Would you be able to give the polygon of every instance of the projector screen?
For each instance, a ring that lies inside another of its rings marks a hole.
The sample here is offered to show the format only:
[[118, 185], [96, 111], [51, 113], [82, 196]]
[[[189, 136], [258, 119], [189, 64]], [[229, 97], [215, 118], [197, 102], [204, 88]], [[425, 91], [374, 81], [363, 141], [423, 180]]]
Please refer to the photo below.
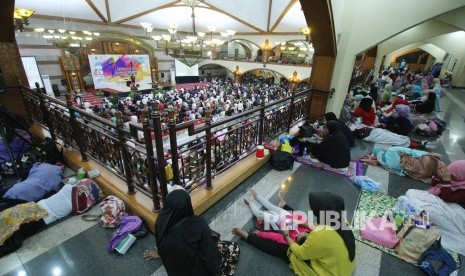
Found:
[[199, 76], [198, 64], [196, 64], [191, 67], [188, 66], [176, 59], [175, 60], [175, 65], [176, 77], [195, 76]]
[[129, 89], [126, 82], [131, 80], [131, 75], [135, 75], [136, 83], [143, 87], [151, 87], [152, 80], [151, 77], [149, 55], [89, 55], [89, 62], [94, 83], [95, 89], [109, 88], [120, 91], [129, 91]]
[[21, 57], [23, 66], [28, 80], [29, 86], [30, 88], [35, 89], [35, 84], [37, 81], [42, 89], [44, 86], [39, 70], [37, 65], [36, 58], [34, 57]]

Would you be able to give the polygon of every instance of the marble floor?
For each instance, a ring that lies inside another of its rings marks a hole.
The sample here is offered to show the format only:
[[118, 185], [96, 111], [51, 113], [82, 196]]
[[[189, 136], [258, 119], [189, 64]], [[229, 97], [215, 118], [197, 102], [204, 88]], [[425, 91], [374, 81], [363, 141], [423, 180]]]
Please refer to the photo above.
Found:
[[[17, 276], [38, 275], [167, 275], [160, 261], [144, 261], [143, 251], [155, 245], [155, 238], [151, 234], [135, 243], [125, 255], [106, 252], [106, 246], [114, 230], [105, 229], [95, 222], [84, 221], [78, 217], [71, 217], [53, 225], [40, 233], [26, 240], [20, 250], [0, 259], [0, 275], [13, 275]], [[241, 249], [241, 256], [235, 275], [293, 275], [285, 262], [261, 252], [231, 234], [232, 227], [237, 226], [247, 230], [253, 227], [252, 215], [243, 201], [243, 197], [250, 197], [246, 191], [252, 187], [272, 202], [278, 203], [278, 190], [284, 184], [287, 190], [286, 199], [298, 210], [308, 210], [308, 193], [312, 191], [329, 191], [341, 195], [345, 201], [350, 220], [356, 207], [360, 191], [349, 179], [341, 177], [295, 163], [292, 171], [279, 172], [272, 170], [268, 165], [262, 168], [224, 198], [209, 209], [202, 217], [209, 223], [210, 227], [220, 233], [223, 239], [237, 241]], [[427, 144], [430, 150], [440, 154], [445, 163], [465, 157], [465, 89], [453, 89], [441, 99], [442, 112], [437, 115], [449, 123], [449, 128], [440, 138]], [[424, 275], [418, 268], [364, 244], [357, 242], [357, 267], [355, 275]], [[367, 175], [382, 182], [388, 195], [396, 197], [405, 193], [408, 188], [427, 189], [429, 185], [407, 178], [397, 176], [378, 168], [370, 167], [364, 169]], [[352, 152], [352, 159], [356, 159], [371, 152], [375, 144], [358, 141]], [[456, 275], [465, 275], [464, 267]]]

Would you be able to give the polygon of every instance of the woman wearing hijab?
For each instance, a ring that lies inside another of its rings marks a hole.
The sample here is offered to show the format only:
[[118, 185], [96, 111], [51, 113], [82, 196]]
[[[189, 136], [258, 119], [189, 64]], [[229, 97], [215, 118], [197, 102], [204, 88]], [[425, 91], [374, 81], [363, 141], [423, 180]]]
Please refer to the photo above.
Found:
[[372, 107], [373, 101], [371, 98], [365, 98], [361, 99], [360, 104], [354, 112], [354, 117], [361, 117], [362, 119], [363, 124], [367, 125], [368, 126], [373, 126], [375, 122], [376, 117], [374, 108]]
[[338, 122], [340, 127], [341, 131], [346, 138], [349, 143], [349, 146], [355, 146], [355, 139], [350, 129], [346, 124], [339, 120], [333, 112], [329, 112], [324, 115], [326, 122], [331, 121], [333, 121]]
[[349, 98], [346, 98], [344, 102], [344, 103], [343, 107], [341, 111], [340, 120], [344, 123], [348, 123], [352, 118], [352, 110], [351, 105], [353, 102], [353, 100]]
[[[355, 240], [352, 231], [347, 225], [343, 213], [345, 206], [343, 198], [337, 195], [327, 192], [309, 193], [309, 201], [310, 207], [316, 219], [317, 225], [301, 246], [290, 238], [288, 230], [283, 230], [284, 238], [288, 244], [288, 246], [266, 239], [260, 238], [255, 234], [250, 234], [237, 228], [233, 229], [233, 233], [240, 236], [249, 243], [261, 250], [269, 254], [280, 257], [290, 263], [290, 267], [296, 275], [302, 276], [323, 275], [336, 275], [340, 276], [351, 275], [355, 269], [356, 265], [356, 255]], [[335, 220], [326, 220], [325, 218], [331, 216]]]
[[391, 103], [392, 89], [392, 85], [390, 84], [386, 84], [384, 88], [384, 92], [382, 94], [381, 98], [381, 102], [386, 105], [390, 105]]
[[415, 104], [414, 110], [419, 113], [425, 114], [429, 114], [434, 111], [436, 103], [436, 97], [437, 97], [435, 93], [429, 93], [426, 101], [420, 103], [416, 105]]
[[434, 111], [439, 112], [440, 110], [440, 102], [441, 92], [442, 88], [441, 87], [439, 78], [436, 78], [432, 81], [434, 82], [434, 86], [432, 90], [436, 95]]
[[326, 124], [326, 128], [328, 133], [323, 139], [320, 143], [303, 142], [304, 146], [308, 148], [310, 154], [321, 162], [329, 165], [334, 168], [344, 168], [349, 166], [350, 160], [350, 148], [349, 143], [344, 135], [341, 131], [340, 127], [340, 123], [336, 121], [328, 121]]
[[160, 257], [169, 275], [182, 276], [192, 276], [196, 275], [200, 276], [211, 275], [233, 275], [239, 255], [239, 248], [235, 243], [229, 242], [216, 242], [206, 221], [194, 214], [190, 196], [185, 190], [179, 189], [169, 193], [166, 199], [166, 203], [158, 217], [155, 226], [156, 244], [157, 246], [155, 250], [147, 250], [144, 254], [145, 259], [151, 259]]
[[433, 176], [450, 181], [450, 175], [445, 164], [436, 156], [427, 152], [403, 147], [395, 146], [386, 149], [380, 148], [376, 148], [373, 150], [373, 154], [370, 158], [376, 161], [384, 167], [397, 174], [403, 176], [407, 175], [413, 178], [429, 183]]
[[397, 134], [406, 136], [407, 135], [411, 132], [413, 128], [412, 119], [410, 113], [410, 107], [407, 105], [397, 105], [396, 104], [395, 109], [397, 116], [392, 116], [387, 118], [387, 119], [383, 124], [383, 128], [384, 128], [392, 132]]
[[440, 180], [436, 182], [433, 178], [433, 184], [437, 184], [432, 188], [428, 192], [434, 195], [438, 196], [444, 201], [450, 203], [456, 203], [465, 208], [465, 160], [458, 160], [451, 163], [448, 167], [448, 172], [450, 173], [451, 181], [446, 181]]

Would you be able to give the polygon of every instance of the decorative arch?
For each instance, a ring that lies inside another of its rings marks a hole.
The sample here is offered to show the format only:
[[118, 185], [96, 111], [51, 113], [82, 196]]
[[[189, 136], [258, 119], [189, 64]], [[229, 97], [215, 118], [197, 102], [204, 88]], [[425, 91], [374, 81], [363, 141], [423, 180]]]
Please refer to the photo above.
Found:
[[209, 64], [204, 64], [200, 66], [199, 67], [199, 71], [202, 67], [210, 65], [213, 65], [224, 68], [225, 69], [231, 73], [234, 74], [234, 71], [233, 71], [229, 68], [223, 65], [215, 63], [207, 63]]
[[273, 72], [276, 76], [280, 76], [286, 78], [284, 79], [289, 80], [289, 77], [284, 76], [283, 74], [277, 71], [270, 69], [266, 68], [262, 68], [258, 67], [256, 68], [250, 69], [242, 73], [244, 74], [258, 70], [267, 71]]

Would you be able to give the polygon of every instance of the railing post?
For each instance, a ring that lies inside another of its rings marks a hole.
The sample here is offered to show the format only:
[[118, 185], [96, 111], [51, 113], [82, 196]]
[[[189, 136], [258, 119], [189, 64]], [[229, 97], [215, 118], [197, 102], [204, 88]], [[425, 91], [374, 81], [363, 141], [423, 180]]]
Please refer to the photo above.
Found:
[[290, 130], [293, 119], [294, 107], [295, 96], [297, 91], [297, 85], [296, 83], [291, 91], [291, 100], [289, 110], [288, 120], [287, 125], [287, 133], [290, 133]]
[[264, 139], [264, 128], [265, 110], [265, 96], [263, 95], [261, 95], [261, 103], [259, 127], [259, 139], [258, 144], [260, 145], [263, 143]]
[[121, 113], [119, 110], [115, 115], [116, 119], [117, 119], [116, 123], [118, 136], [118, 140], [120, 145], [120, 149], [122, 153], [124, 170], [125, 170], [126, 182], [127, 182], [128, 190], [127, 194], [132, 195], [136, 193], [135, 188], [133, 184], [132, 175], [129, 162], [130, 162], [130, 158], [126, 149], [125, 144], [125, 135], [123, 129], [124, 126]]
[[44, 95], [38, 90], [37, 94], [38, 94], [40, 105], [43, 115], [43, 119], [45, 123], [49, 129], [50, 134], [53, 141], [56, 141], [56, 137], [53, 126], [50, 121], [50, 115], [45, 104], [44, 98]]
[[169, 131], [170, 141], [170, 146], [172, 159], [173, 179], [174, 184], [180, 184], [179, 174], [178, 153], [176, 131], [176, 125], [174, 117], [175, 115], [175, 111], [172, 107], [168, 112], [169, 119], [168, 120]]
[[160, 183], [160, 187], [163, 205], [166, 199], [167, 193], [167, 187], [166, 174], [164, 164], [164, 158], [163, 139], [162, 135], [163, 135], [161, 127], [161, 116], [159, 108], [159, 103], [155, 102], [153, 105], [152, 117], [155, 136], [155, 142], [157, 157], [158, 176]]
[[159, 212], [161, 208], [159, 199], [158, 194], [158, 189], [156, 177], [155, 172], [155, 168], [153, 154], [153, 147], [151, 134], [151, 130], [149, 126], [149, 112], [146, 107], [142, 112], [142, 121], [144, 137], [146, 150], [149, 185], [152, 192], [152, 200], [154, 205], [153, 212]]
[[73, 137], [76, 142], [80, 152], [82, 161], [84, 162], [88, 161], [88, 158], [86, 153], [85, 152], [85, 146], [82, 137], [83, 137], [80, 133], [80, 131], [78, 127], [78, 122], [75, 113], [72, 109], [73, 105], [71, 101], [71, 95], [67, 92], [65, 96], [66, 98], [66, 102], [68, 110], [70, 117], [70, 124], [72, 129], [72, 133]]
[[211, 190], [213, 188], [212, 185], [211, 161], [211, 150], [212, 146], [211, 141], [212, 137], [211, 132], [211, 111], [206, 109], [205, 114], [205, 123], [206, 127], [207, 127], [205, 131], [206, 133], [206, 177], [207, 183], [206, 188], [207, 190]]

